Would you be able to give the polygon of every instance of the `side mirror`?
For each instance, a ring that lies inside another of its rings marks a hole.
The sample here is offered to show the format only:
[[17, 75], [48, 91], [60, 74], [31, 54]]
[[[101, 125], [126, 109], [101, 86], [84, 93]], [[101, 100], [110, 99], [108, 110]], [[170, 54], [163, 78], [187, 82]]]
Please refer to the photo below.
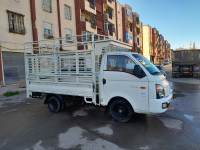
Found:
[[146, 76], [146, 75], [140, 66], [141, 65], [135, 65], [133, 72], [133, 76], [134, 75], [139, 78], [142, 78]]
[[141, 76], [142, 69], [141, 68], [139, 65], [135, 65], [133, 72], [133, 76], [134, 74], [135, 76], [140, 78]]

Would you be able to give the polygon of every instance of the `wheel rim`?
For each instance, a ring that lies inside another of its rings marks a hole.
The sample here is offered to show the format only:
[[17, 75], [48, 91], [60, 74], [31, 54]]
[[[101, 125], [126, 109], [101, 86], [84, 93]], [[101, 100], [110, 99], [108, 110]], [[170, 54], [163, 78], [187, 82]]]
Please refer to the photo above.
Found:
[[58, 104], [56, 100], [55, 99], [51, 99], [50, 103], [49, 104], [50, 109], [55, 111], [58, 107]]
[[114, 108], [114, 112], [118, 117], [122, 117], [123, 118], [128, 116], [128, 110], [125, 106], [121, 105], [115, 105]]

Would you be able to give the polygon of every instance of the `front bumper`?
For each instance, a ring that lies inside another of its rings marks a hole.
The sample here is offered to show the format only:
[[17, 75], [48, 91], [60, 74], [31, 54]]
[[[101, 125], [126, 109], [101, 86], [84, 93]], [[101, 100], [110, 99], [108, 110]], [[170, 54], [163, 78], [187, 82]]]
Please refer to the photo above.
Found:
[[173, 99], [173, 90], [170, 90], [170, 94], [166, 97], [159, 99], [150, 99], [149, 102], [149, 113], [151, 113], [156, 114], [165, 112], [168, 108], [170, 104]]

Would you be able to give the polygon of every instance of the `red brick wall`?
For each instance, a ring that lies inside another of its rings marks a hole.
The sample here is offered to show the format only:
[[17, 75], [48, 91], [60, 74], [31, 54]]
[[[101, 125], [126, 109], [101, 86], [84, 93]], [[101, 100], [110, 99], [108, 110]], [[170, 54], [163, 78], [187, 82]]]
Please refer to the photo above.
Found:
[[126, 42], [127, 44], [126, 37], [126, 32], [125, 19], [126, 18], [125, 13], [125, 8], [122, 8], [122, 30], [123, 38], [123, 42]]

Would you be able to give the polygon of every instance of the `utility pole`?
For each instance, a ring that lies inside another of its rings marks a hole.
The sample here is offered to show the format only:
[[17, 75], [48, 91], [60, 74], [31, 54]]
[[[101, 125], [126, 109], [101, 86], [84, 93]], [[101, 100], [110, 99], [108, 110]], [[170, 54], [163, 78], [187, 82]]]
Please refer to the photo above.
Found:
[[4, 78], [3, 65], [2, 53], [1, 48], [1, 43], [0, 45], [0, 81], [1, 87], [4, 87], [5, 85]]

